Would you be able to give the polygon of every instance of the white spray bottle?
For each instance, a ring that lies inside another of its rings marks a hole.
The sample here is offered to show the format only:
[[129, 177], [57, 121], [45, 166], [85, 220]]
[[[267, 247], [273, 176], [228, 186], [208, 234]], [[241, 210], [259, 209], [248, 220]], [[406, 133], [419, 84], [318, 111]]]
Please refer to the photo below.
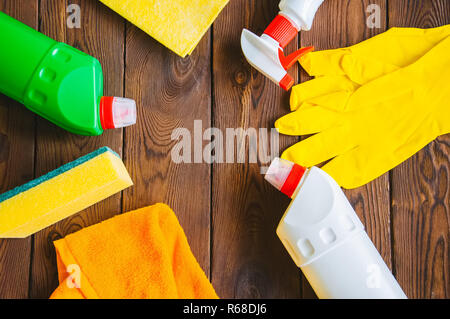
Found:
[[407, 298], [365, 231], [364, 227], [339, 186], [327, 173], [316, 167], [307, 169], [288, 161], [276, 158], [272, 163], [264, 178], [275, 187], [290, 197], [292, 201], [281, 220], [277, 230], [277, 234], [296, 264], [302, 271], [319, 298], [334, 299], [370, 299]]
[[287, 45], [297, 34], [301, 30], [310, 30], [317, 10], [325, 0], [281, 0], [279, 4], [280, 11], [276, 18], [269, 25], [261, 36], [256, 35], [247, 29], [243, 29], [241, 36], [241, 48], [248, 62], [260, 72], [286, 90], [290, 89], [294, 83], [294, 79], [286, 72], [301, 56], [313, 50], [313, 47], [303, 48], [287, 56], [284, 55], [284, 50]]

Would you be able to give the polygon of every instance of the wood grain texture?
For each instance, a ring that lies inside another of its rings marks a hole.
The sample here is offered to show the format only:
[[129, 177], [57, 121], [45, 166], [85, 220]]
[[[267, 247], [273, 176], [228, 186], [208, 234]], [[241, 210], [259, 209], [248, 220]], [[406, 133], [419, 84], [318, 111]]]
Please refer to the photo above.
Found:
[[[96, 1], [90, 0], [70, 1], [80, 5], [81, 11], [81, 29], [68, 29], [66, 23], [67, 15], [67, 5], [65, 1], [55, 0], [41, 0], [40, 12], [41, 26], [40, 31], [58, 41], [62, 41], [79, 49], [97, 58], [102, 65], [104, 73], [105, 95], [122, 96], [124, 79], [124, 20]], [[58, 285], [56, 267], [56, 260], [53, 241], [87, 226], [100, 222], [121, 212], [121, 194], [117, 194], [101, 202], [34, 235], [34, 241], [32, 265], [32, 275], [30, 296], [34, 298], [48, 298], [52, 292]], [[36, 164], [36, 175], [39, 176], [47, 172], [103, 146], [108, 146], [120, 154], [122, 153], [122, 130], [110, 130], [97, 137], [76, 136], [40, 118], [37, 125]]]
[[209, 127], [211, 108], [210, 36], [207, 32], [191, 56], [183, 59], [174, 54], [143, 32], [128, 23], [126, 41], [126, 96], [136, 99], [138, 106], [138, 123], [130, 128], [125, 135], [125, 161], [135, 185], [124, 191], [123, 204], [123, 212], [162, 202], [168, 204], [175, 212], [185, 232], [194, 255], [207, 275], [209, 275], [210, 263], [210, 166], [206, 163], [176, 163], [172, 157], [172, 149], [180, 140], [172, 140], [172, 132], [177, 129], [186, 129], [193, 135], [190, 144], [194, 144], [194, 121], [199, 120], [204, 129]]
[[[23, 106], [1, 94], [0, 99], [0, 194], [22, 184], [33, 178], [34, 174], [35, 126], [35, 116]], [[25, 239], [0, 239], [0, 298], [24, 298], [28, 297], [31, 238]], [[32, 27], [37, 29], [38, 19], [38, 2], [33, 0], [21, 0], [19, 1], [0, 1], [0, 11], [5, 13]]]
[[[301, 33], [301, 46], [314, 45], [317, 50], [335, 49], [354, 45], [386, 30], [386, 23], [387, 9], [385, 0], [329, 0], [324, 2], [317, 14], [311, 31]], [[345, 190], [346, 195], [366, 228], [367, 232], [389, 267], [391, 267], [390, 213], [389, 178], [389, 174], [386, 174], [367, 185], [354, 190]], [[380, 28], [369, 28], [366, 22], [369, 15], [367, 9], [370, 4], [377, 4], [381, 10], [381, 23]], [[306, 279], [302, 279], [304, 284], [303, 290], [305, 298], [314, 297], [314, 293]], [[301, 81], [306, 81], [311, 78], [302, 70]]]
[[[0, 0], [0, 9], [57, 40], [66, 42], [98, 58], [103, 65], [106, 94], [133, 98], [137, 101], [138, 123], [124, 130], [107, 131], [100, 137], [82, 137], [71, 134], [34, 115], [20, 104], [0, 95], [0, 192], [8, 190], [103, 146], [109, 146], [122, 155], [135, 186], [24, 240], [0, 240], [0, 298], [47, 298], [58, 285], [53, 240], [121, 213], [163, 201], [173, 208], [187, 236], [194, 254], [221, 298], [315, 298], [315, 294], [287, 253], [274, 232], [290, 200], [264, 181], [259, 168], [267, 163], [248, 163], [248, 145], [245, 149], [246, 163], [219, 164], [197, 163], [175, 164], [171, 152], [179, 141], [171, 138], [174, 128], [186, 128], [194, 140], [194, 121], [199, 120], [202, 126], [201, 135], [209, 127], [218, 127], [226, 137], [226, 128], [271, 128], [277, 118], [289, 112], [289, 96], [248, 64], [241, 52], [239, 36], [244, 27], [260, 35], [278, 12], [278, 0], [231, 0], [190, 57], [180, 58], [96, 0]], [[410, 298], [448, 298], [450, 294], [449, 265], [450, 202], [449, 185], [449, 159], [450, 139], [448, 135], [438, 139], [405, 163], [365, 187], [346, 192], [376, 246]], [[318, 12], [312, 30], [301, 34], [297, 42], [302, 46], [313, 45], [319, 50], [348, 46], [364, 40], [392, 26], [431, 27], [450, 23], [450, 0], [326, 0]], [[378, 4], [383, 12], [381, 29], [366, 28], [368, 4]], [[68, 29], [66, 8], [70, 2], [81, 6], [81, 29]], [[299, 138], [280, 136], [280, 151], [293, 144]], [[295, 66], [289, 73], [304, 82], [310, 78]], [[205, 147], [207, 140], [196, 146], [192, 139], [191, 149]], [[298, 47], [292, 42], [286, 51], [290, 53]]]
[[[450, 298], [449, 236], [450, 232], [450, 194], [449, 190], [450, 180], [450, 165], [449, 160], [450, 136], [446, 135], [437, 139], [414, 156], [394, 169], [392, 175], [392, 189], [394, 260], [395, 273], [400, 284], [409, 298]], [[389, 26], [427, 28], [450, 24], [450, 0], [411, 0], [405, 1], [389, 0]]]
[[[224, 298], [300, 298], [300, 283], [299, 272], [282, 245], [275, 232], [278, 223], [289, 202], [287, 198], [267, 183], [260, 172], [260, 166], [268, 163], [259, 163], [249, 164], [248, 142], [246, 148], [246, 163], [213, 164], [212, 207], [213, 218], [212, 255], [212, 282], [219, 295]], [[213, 25], [213, 38], [214, 110], [213, 125], [226, 134], [226, 128], [241, 128], [245, 130], [249, 128], [273, 128], [274, 121], [288, 110], [288, 93], [283, 92], [279, 87], [250, 66], [241, 52], [240, 39], [241, 32], [244, 27], [260, 35], [277, 13], [278, 1], [235, 1], [230, 2]], [[282, 149], [293, 142], [293, 138], [281, 137], [280, 144]], [[286, 51], [291, 52], [296, 49], [295, 41]], [[294, 76], [298, 70], [294, 68], [291, 72]]]

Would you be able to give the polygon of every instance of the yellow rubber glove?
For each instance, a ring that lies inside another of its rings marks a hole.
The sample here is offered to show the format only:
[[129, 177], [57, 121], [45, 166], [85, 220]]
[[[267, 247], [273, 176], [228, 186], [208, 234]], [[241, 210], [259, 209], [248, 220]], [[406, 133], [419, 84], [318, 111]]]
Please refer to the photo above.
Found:
[[327, 99], [329, 94], [333, 94], [337, 98], [341, 98], [343, 105], [353, 92], [362, 85], [372, 80], [411, 64], [416, 61], [441, 41], [450, 35], [450, 25], [430, 29], [404, 28], [393, 28], [385, 32], [351, 47], [339, 49], [313, 52], [306, 55], [300, 59], [301, 66], [312, 76], [316, 76], [316, 79], [297, 85], [292, 89], [291, 100], [291, 111], [297, 110], [303, 103], [304, 106], [320, 104], [323, 99]]
[[276, 122], [276, 126], [282, 134], [297, 135], [318, 134], [298, 143], [287, 150], [282, 157], [308, 167], [333, 159], [323, 167], [340, 185], [346, 188], [356, 188], [369, 182], [393, 168], [414, 154], [438, 136], [450, 132], [450, 37], [447, 37], [413, 64], [369, 82], [355, 91], [343, 106], [341, 99], [330, 97], [321, 105], [303, 107], [283, 117]]

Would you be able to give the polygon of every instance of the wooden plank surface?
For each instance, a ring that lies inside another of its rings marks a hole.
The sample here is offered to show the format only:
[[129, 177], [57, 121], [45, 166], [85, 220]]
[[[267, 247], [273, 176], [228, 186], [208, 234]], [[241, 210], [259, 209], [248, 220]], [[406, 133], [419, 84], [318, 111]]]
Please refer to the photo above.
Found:
[[[19, 103], [1, 95], [0, 100], [0, 189], [2, 193], [26, 182], [34, 177], [35, 141], [35, 116]], [[24, 239], [0, 239], [0, 298], [27, 298], [29, 289], [29, 276], [31, 245], [31, 238]], [[0, 1], [0, 11], [4, 12], [34, 28], [38, 27], [38, 0], [21, 0], [19, 1]]]
[[[212, 282], [219, 295], [224, 298], [300, 298], [300, 286], [299, 271], [289, 257], [275, 233], [276, 226], [288, 204], [288, 199], [264, 181], [258, 164], [249, 164], [248, 143], [246, 143], [246, 163], [217, 163], [213, 164], [212, 209], [213, 214], [212, 259]], [[277, 1], [254, 1], [236, 0], [230, 2], [216, 21], [213, 28], [213, 39], [214, 109], [213, 126], [219, 128], [225, 135], [227, 128], [241, 128], [245, 130], [253, 128], [272, 128], [275, 120], [288, 109], [288, 94], [284, 92], [248, 64], [240, 50], [240, 36], [243, 27], [248, 28], [260, 35], [277, 13]], [[283, 148], [288, 144], [290, 139], [283, 137], [280, 143]], [[290, 52], [296, 48], [295, 44], [286, 49]]]
[[[409, 298], [450, 298], [450, 293], [449, 237], [450, 233], [450, 193], [449, 189], [450, 173], [449, 153], [450, 149], [450, 136], [446, 135], [437, 139], [417, 154], [394, 169], [392, 173], [392, 191], [394, 262], [394, 271], [400, 284]], [[410, 0], [406, 1], [390, 0], [389, 26], [427, 28], [450, 24], [450, 0], [426, 0], [420, 1]]]
[[[307, 46], [314, 45], [317, 50], [335, 49], [354, 45], [386, 30], [386, 23], [387, 9], [385, 0], [346, 0], [344, 1], [325, 1], [317, 13], [312, 30], [301, 33], [301, 46]], [[387, 173], [369, 184], [354, 190], [344, 190], [347, 196], [364, 225], [369, 236], [372, 240], [388, 266], [391, 267], [390, 215], [389, 178], [389, 174]], [[369, 28], [366, 23], [369, 15], [366, 10], [370, 4], [379, 6], [381, 19], [379, 28]], [[306, 279], [302, 279], [304, 297], [315, 297], [314, 293]], [[302, 81], [310, 80], [303, 70], [302, 75]]]
[[[290, 200], [264, 182], [260, 169], [265, 163], [249, 163], [247, 145], [245, 163], [206, 163], [201, 153], [209, 142], [202, 137], [208, 127], [217, 127], [226, 138], [226, 129], [271, 128], [277, 118], [289, 112], [289, 93], [284, 92], [250, 66], [242, 55], [239, 41], [242, 27], [261, 34], [278, 11], [278, 0], [231, 0], [190, 57], [180, 58], [96, 0], [76, 0], [69, 2], [81, 5], [81, 29], [69, 29], [66, 23], [68, 2], [59, 0], [0, 0], [0, 9], [57, 40], [66, 42], [98, 58], [103, 65], [106, 94], [134, 98], [138, 105], [138, 123], [126, 129], [106, 132], [100, 137], [82, 137], [71, 134], [34, 115], [19, 104], [0, 95], [0, 192], [8, 190], [102, 146], [109, 146], [122, 155], [135, 186], [24, 240], [0, 240], [0, 298], [47, 298], [58, 284], [53, 240], [118, 214], [159, 202], [165, 202], [173, 208], [185, 231], [194, 254], [221, 298], [314, 298], [315, 294], [288, 255], [276, 235], [275, 229]], [[449, 153], [450, 139], [448, 135], [438, 139], [405, 163], [366, 186], [346, 192], [376, 246], [410, 298], [448, 298], [450, 294], [449, 281]], [[390, 26], [431, 27], [450, 23], [450, 4], [448, 0], [326, 0], [317, 15], [312, 30], [301, 34], [297, 42], [302, 46], [315, 45], [318, 50], [349, 46], [384, 31]], [[198, 163], [175, 163], [171, 152], [179, 141], [171, 138], [176, 128], [184, 128], [191, 133], [191, 161], [200, 159]], [[382, 19], [380, 28], [367, 28], [368, 4], [379, 4]], [[299, 140], [294, 137], [280, 136], [280, 151]], [[303, 82], [309, 78], [295, 66], [289, 73]], [[200, 145], [194, 141], [194, 122], [200, 125]], [[293, 52], [298, 46], [292, 42], [286, 51]]]
[[[126, 40], [126, 79], [125, 92], [126, 96], [135, 99], [139, 105], [137, 125], [130, 127], [125, 134], [125, 162], [135, 185], [124, 191], [123, 204], [124, 212], [160, 202], [164, 202], [172, 207], [185, 231], [193, 252], [205, 272], [209, 275], [210, 258], [209, 247], [210, 231], [210, 166], [205, 163], [175, 163], [172, 158], [171, 150], [180, 140], [172, 140], [172, 132], [176, 129], [186, 129], [190, 132], [194, 132], [194, 121], [199, 120], [204, 128], [209, 126], [211, 108], [210, 39], [207, 33], [191, 56], [182, 59], [132, 25], [128, 24]], [[191, 161], [195, 160], [192, 153]]]

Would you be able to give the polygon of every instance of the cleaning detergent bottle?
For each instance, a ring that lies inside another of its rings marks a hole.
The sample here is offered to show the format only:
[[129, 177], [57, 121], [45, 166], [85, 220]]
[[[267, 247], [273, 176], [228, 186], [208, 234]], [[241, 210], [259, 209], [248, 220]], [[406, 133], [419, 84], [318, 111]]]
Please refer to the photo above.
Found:
[[339, 186], [327, 173], [316, 167], [307, 169], [288, 161], [276, 158], [272, 163], [265, 177], [267, 181], [285, 194], [293, 198], [277, 229], [277, 234], [296, 264], [302, 271], [319, 298], [334, 299], [369, 299], [406, 298], [406, 296], [386, 265], [365, 231], [364, 227]]
[[286, 72], [300, 57], [315, 49], [312, 47], [303, 48], [287, 56], [284, 55], [284, 49], [295, 37], [300, 30], [310, 30], [316, 13], [324, 0], [282, 0], [279, 4], [280, 11], [276, 18], [269, 25], [260, 37], [244, 28], [241, 35], [241, 48], [248, 62], [260, 72], [287, 91], [294, 85], [294, 79]]
[[61, 127], [73, 133], [84, 135], [102, 135], [103, 130], [131, 125], [136, 122], [136, 105], [134, 101], [129, 99], [103, 96], [103, 76], [101, 66], [98, 60], [66, 44], [57, 42], [5, 14], [0, 11], [0, 92], [20, 102], [32, 111]]

